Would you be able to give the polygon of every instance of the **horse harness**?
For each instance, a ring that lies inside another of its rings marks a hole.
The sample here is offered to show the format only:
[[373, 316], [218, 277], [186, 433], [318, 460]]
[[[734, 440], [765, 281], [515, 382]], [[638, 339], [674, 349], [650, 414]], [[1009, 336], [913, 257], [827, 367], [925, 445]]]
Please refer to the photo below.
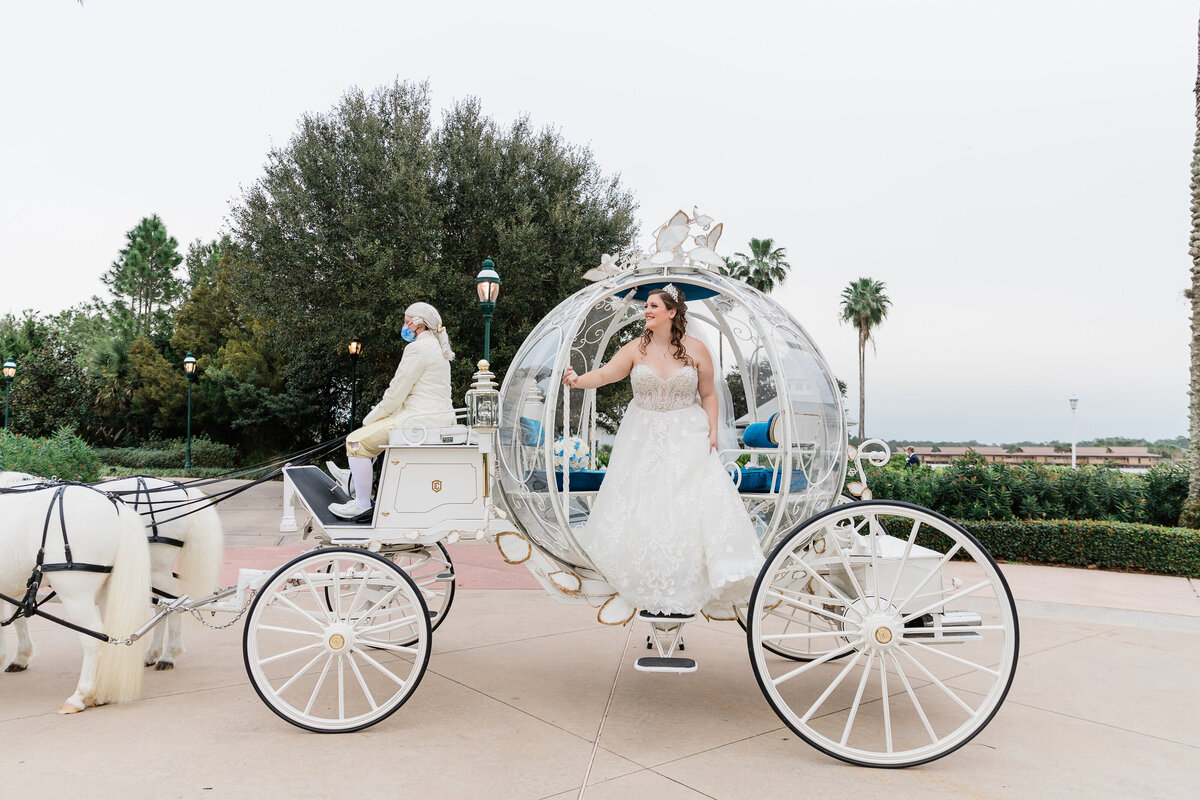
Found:
[[[182, 549], [186, 542], [174, 538], [163, 536], [159, 533], [152, 496], [153, 491], [147, 485], [144, 476], [137, 476], [137, 486], [132, 503], [134, 510], [138, 510], [143, 492], [146, 496], [145, 502], [148, 508], [148, 513], [138, 512], [149, 519], [150, 536], [148, 538], [148, 544], [164, 544]], [[161, 599], [170, 601], [177, 600], [179, 596], [152, 586], [151, 590], [153, 595], [152, 602], [157, 605]], [[179, 488], [183, 488], [178, 482], [172, 481]], [[179, 579], [178, 573], [173, 573], [173, 577]]]
[[[64, 497], [66, 486], [84, 486], [108, 498], [119, 513], [119, 501], [114, 495], [84, 484], [68, 482], [56, 484], [45, 483], [15, 491], [33, 491], [55, 486], [55, 492], [48, 506], [41, 541], [34, 568], [28, 581], [25, 596], [19, 600], [0, 593], [0, 599], [16, 606], [16, 610], [7, 620], [0, 620], [0, 627], [9, 625], [23, 617], [41, 616], [79, 632], [106, 641], [111, 641], [111, 637], [74, 624], [40, 609], [57, 594], [53, 591], [39, 602], [36, 596], [44, 574], [49, 572], [72, 571], [103, 573], [112, 573], [112, 566], [78, 562], [74, 560], [68, 538], [65, 523]], [[46, 564], [44, 560], [49, 526], [57, 503], [65, 557], [64, 562]]]

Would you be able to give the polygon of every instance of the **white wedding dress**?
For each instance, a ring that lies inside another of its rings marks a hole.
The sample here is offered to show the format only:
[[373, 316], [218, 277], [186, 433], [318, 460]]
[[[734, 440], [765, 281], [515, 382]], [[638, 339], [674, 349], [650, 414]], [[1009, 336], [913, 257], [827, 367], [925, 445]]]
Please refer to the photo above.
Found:
[[605, 477], [579, 540], [603, 576], [631, 606], [658, 613], [695, 613], [703, 606], [727, 608], [747, 600], [764, 558], [748, 514], [718, 456], [709, 450], [709, 424], [697, 393], [698, 372], [689, 364], [665, 380], [641, 363], [630, 374], [634, 398], [621, 421]]

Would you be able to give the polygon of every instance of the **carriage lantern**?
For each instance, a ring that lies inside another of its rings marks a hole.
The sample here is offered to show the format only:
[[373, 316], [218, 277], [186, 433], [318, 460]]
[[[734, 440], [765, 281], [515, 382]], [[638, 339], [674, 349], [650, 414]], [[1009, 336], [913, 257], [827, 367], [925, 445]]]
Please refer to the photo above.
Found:
[[356, 427], [356, 367], [357, 361], [362, 349], [362, 342], [360, 337], [355, 336], [350, 342], [348, 346], [348, 351], [351, 359], [352, 367], [352, 380], [351, 415], [350, 426], [352, 430]]
[[467, 393], [466, 398], [470, 426], [478, 431], [493, 431], [499, 427], [499, 391], [495, 382], [493, 373], [489, 370], [489, 363], [485, 360], [479, 360], [471, 389]]
[[492, 259], [488, 258], [483, 261], [481, 269], [476, 278], [476, 287], [481, 311], [484, 318], [484, 359], [490, 359], [490, 324], [498, 296], [501, 282]]
[[188, 382], [187, 409], [187, 426], [186, 441], [185, 470], [191, 469], [191, 428], [190, 424], [191, 412], [191, 404], [192, 384], [195, 379], [196, 360], [191, 352], [188, 352], [183, 362], [183, 366]]
[[16, 373], [16, 365], [13, 359], [9, 358], [3, 363], [3, 374], [5, 382], [5, 404], [4, 427], [6, 430], [8, 426], [9, 408], [9, 393], [11, 385]]

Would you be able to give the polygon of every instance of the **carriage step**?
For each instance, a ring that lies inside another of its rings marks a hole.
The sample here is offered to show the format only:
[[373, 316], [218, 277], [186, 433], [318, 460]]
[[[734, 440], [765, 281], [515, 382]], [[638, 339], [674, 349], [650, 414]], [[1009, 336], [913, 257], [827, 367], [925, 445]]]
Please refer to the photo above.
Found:
[[436, 580], [440, 582], [449, 582], [454, 581], [455, 578], [454, 573], [448, 573], [441, 573], [436, 576]]
[[659, 627], [678, 625], [693, 621], [696, 619], [695, 614], [666, 614], [654, 612], [643, 611], [638, 611], [637, 619]]
[[690, 658], [668, 657], [643, 657], [635, 660], [635, 669], [645, 672], [689, 673], [697, 671], [697, 662]]

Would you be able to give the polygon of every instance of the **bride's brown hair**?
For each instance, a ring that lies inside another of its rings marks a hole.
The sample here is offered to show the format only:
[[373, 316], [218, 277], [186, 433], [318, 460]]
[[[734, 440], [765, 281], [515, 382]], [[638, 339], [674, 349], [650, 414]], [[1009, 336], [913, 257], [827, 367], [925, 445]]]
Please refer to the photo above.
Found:
[[[676, 349], [676, 359], [689, 366], [694, 366], [694, 360], [687, 353], [683, 343], [683, 338], [686, 331], [686, 298], [684, 292], [677, 287], [671, 286], [675, 291], [675, 296], [661, 288], [654, 289], [649, 292], [648, 297], [658, 295], [668, 311], [672, 310], [677, 312], [671, 321], [670, 346]], [[642, 336], [638, 349], [642, 356], [646, 355], [648, 345], [651, 340], [651, 333], [648, 328]]]

